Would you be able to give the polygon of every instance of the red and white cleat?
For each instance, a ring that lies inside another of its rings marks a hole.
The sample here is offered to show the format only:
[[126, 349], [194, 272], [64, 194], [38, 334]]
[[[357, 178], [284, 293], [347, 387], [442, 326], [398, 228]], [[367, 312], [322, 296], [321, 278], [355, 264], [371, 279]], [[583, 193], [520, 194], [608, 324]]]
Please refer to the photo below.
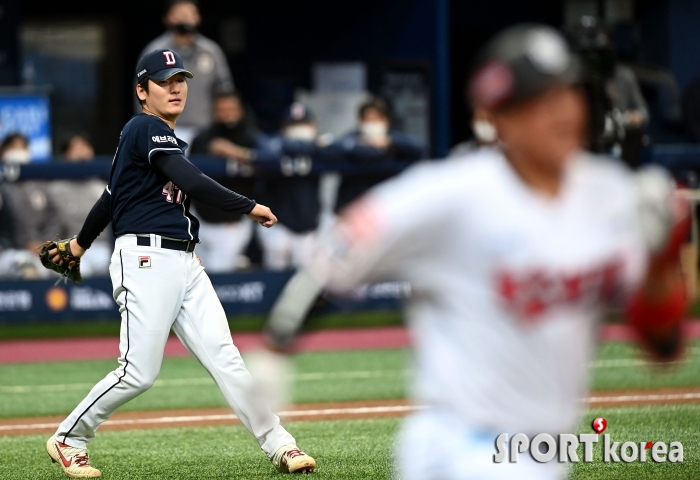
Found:
[[46, 447], [52, 462], [59, 464], [69, 478], [94, 478], [101, 477], [101, 472], [90, 465], [87, 449], [75, 448], [57, 441], [53, 435], [47, 442]]
[[272, 462], [279, 472], [284, 473], [310, 473], [314, 471], [316, 467], [316, 461], [310, 456], [303, 452], [295, 444], [288, 444], [279, 448], [272, 458]]

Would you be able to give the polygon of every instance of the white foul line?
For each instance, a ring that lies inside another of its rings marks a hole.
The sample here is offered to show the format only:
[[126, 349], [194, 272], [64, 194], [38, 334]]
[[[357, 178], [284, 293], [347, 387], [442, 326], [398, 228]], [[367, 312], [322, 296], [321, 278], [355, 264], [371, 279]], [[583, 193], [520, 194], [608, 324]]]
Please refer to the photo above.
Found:
[[589, 397], [586, 402], [593, 403], [605, 402], [614, 403], [641, 402], [680, 400], [691, 400], [700, 399], [700, 392], [691, 392], [687, 393], [667, 394], [626, 395]]
[[[277, 414], [288, 418], [339, 415], [361, 415], [391, 413], [408, 413], [425, 407], [411, 405], [397, 406], [355, 407], [282, 411]], [[126, 425], [165, 424], [236, 420], [237, 416], [233, 414], [223, 414], [215, 415], [166, 416], [161, 417], [134, 419], [115, 419], [109, 420], [104, 424], [109, 426]], [[614, 403], [661, 401], [684, 400], [693, 400], [700, 399], [700, 392], [693, 393], [661, 394], [606, 396], [589, 397], [583, 400], [588, 403], [597, 403], [601, 402]], [[57, 423], [36, 423], [32, 424], [0, 425], [0, 431], [48, 429], [56, 428]]]

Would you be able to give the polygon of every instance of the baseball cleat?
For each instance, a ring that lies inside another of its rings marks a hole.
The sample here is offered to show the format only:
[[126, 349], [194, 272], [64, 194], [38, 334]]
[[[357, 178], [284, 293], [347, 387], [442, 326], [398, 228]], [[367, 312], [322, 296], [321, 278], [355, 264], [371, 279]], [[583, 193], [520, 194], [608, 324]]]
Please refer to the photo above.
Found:
[[279, 448], [272, 458], [272, 463], [280, 473], [310, 473], [314, 471], [316, 466], [316, 461], [310, 456], [303, 452], [294, 444], [288, 444]]
[[94, 478], [101, 477], [100, 470], [93, 468], [89, 463], [89, 457], [87, 449], [75, 448], [57, 441], [54, 435], [47, 442], [46, 447], [49, 455], [53, 463], [58, 463], [69, 478]]

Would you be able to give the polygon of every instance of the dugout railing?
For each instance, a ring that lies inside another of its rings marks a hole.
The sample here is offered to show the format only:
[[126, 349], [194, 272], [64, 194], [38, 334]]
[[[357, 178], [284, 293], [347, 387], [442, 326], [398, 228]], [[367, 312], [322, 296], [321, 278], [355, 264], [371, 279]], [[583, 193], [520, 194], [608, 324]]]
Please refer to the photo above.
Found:
[[[64, 284], [54, 285], [54, 280], [16, 280], [0, 281], [0, 323], [6, 324], [29, 321], [62, 321], [79, 319], [118, 318], [118, 312], [111, 296], [111, 285], [108, 278], [90, 278], [80, 285]], [[227, 314], [267, 313], [291, 272], [251, 271], [210, 276]], [[108, 178], [111, 166], [111, 157], [100, 157], [91, 162], [69, 163], [56, 161], [42, 164], [12, 165], [0, 164], [0, 181], [11, 182], [34, 180]], [[312, 159], [309, 167], [302, 172], [287, 171], [267, 165], [253, 170], [253, 175], [318, 175], [332, 172], [355, 176], [390, 176], [400, 172], [410, 164], [390, 158], [378, 159], [372, 163], [359, 163], [342, 160]], [[700, 188], [692, 183], [694, 174], [700, 175], [700, 145], [663, 145], [652, 148], [647, 162], [658, 163], [667, 167], [682, 180], [690, 178], [691, 184], [682, 190], [683, 194], [697, 205], [700, 200]], [[350, 298], [329, 299], [328, 308], [349, 310], [396, 309], [401, 300], [410, 294], [410, 286], [399, 281], [359, 288]], [[697, 297], [698, 279], [698, 223], [695, 215], [692, 239], [682, 250], [682, 264], [691, 298]], [[250, 175], [251, 171], [242, 170], [238, 162], [194, 155], [191, 160], [205, 173], [213, 177]]]

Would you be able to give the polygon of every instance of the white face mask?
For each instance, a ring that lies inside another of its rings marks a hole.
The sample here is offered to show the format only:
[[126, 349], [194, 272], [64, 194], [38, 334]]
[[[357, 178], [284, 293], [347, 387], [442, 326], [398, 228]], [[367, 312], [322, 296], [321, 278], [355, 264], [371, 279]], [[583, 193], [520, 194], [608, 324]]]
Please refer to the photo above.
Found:
[[386, 123], [379, 121], [368, 121], [364, 122], [360, 122], [359, 129], [363, 136], [371, 138], [382, 138], [387, 136], [388, 132], [388, 126]]
[[12, 149], [4, 152], [2, 159], [5, 163], [13, 163], [26, 164], [30, 162], [31, 158], [31, 154], [29, 150], [21, 149]]
[[477, 120], [472, 124], [473, 132], [478, 142], [482, 143], [489, 144], [496, 142], [497, 138], [497, 132], [494, 126], [490, 122], [482, 120]]
[[316, 139], [317, 135], [317, 131], [315, 127], [311, 125], [291, 125], [284, 130], [284, 137], [288, 139], [312, 142]]

